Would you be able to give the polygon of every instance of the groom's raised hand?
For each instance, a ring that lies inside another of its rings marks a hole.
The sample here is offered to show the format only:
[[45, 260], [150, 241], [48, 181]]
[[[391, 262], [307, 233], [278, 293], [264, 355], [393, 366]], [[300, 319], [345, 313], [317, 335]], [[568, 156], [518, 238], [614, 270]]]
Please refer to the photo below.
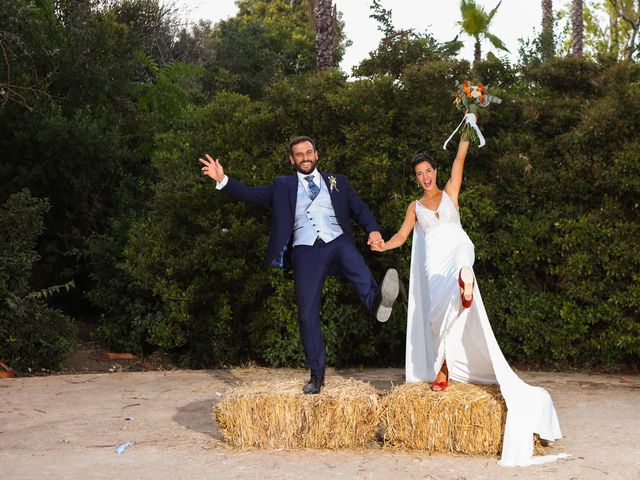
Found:
[[199, 158], [198, 161], [204, 165], [201, 169], [203, 173], [218, 182], [222, 181], [224, 177], [224, 171], [219, 159], [213, 159], [209, 154], [205, 154], [205, 159]]

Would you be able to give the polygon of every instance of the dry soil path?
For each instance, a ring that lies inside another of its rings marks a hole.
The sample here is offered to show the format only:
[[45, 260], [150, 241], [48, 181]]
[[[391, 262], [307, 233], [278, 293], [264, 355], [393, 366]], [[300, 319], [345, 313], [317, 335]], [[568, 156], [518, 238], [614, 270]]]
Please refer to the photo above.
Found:
[[[495, 458], [432, 456], [382, 450], [352, 451], [235, 451], [227, 448], [210, 416], [212, 406], [229, 387], [243, 381], [299, 377], [302, 384], [307, 374], [301, 370], [233, 369], [227, 370], [154, 372], [68, 375], [0, 380], [0, 479], [110, 479], [262, 479], [405, 479], [575, 479], [640, 480], [640, 376], [561, 373], [519, 372], [526, 382], [546, 387], [553, 397], [565, 436], [552, 447], [550, 453], [568, 452], [572, 457], [551, 464], [521, 468], [497, 467]], [[381, 388], [402, 382], [402, 371], [397, 369], [331, 370], [329, 374], [366, 380]], [[116, 445], [130, 440], [134, 445], [119, 455], [115, 453]]]

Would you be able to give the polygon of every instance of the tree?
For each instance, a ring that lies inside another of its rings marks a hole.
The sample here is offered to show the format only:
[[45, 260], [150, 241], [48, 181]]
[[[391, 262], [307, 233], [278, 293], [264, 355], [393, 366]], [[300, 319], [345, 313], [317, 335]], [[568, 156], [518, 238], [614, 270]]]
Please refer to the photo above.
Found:
[[629, 62], [640, 48], [639, 40], [638, 36], [640, 28], [640, 3], [633, 0], [608, 0], [607, 5], [610, 15], [610, 29], [612, 43], [617, 36], [624, 37], [626, 33], [626, 40], [623, 39], [624, 43], [624, 59]]
[[584, 37], [584, 20], [583, 16], [584, 10], [583, 0], [572, 0], [571, 7], [571, 28], [572, 32], [571, 41], [571, 54], [577, 57], [583, 57]]
[[463, 44], [456, 39], [440, 44], [429, 32], [417, 33], [412, 30], [401, 30], [399, 31], [392, 31], [381, 40], [377, 49], [353, 69], [353, 75], [360, 77], [376, 77], [388, 75], [398, 78], [409, 65], [417, 65], [429, 61], [449, 59], [457, 54]]
[[[582, 14], [583, 21], [582, 36], [582, 54], [593, 56], [601, 60], [618, 61], [630, 61], [637, 57], [639, 47], [638, 40], [638, 29], [640, 25], [640, 4], [635, 0], [590, 0], [583, 3]], [[562, 47], [566, 54], [573, 54], [572, 20], [573, 4], [567, 4], [567, 7], [558, 11], [558, 17], [566, 20], [563, 33], [565, 39], [562, 43]]]
[[56, 2], [56, 6], [62, 18], [66, 23], [66, 20], [73, 16], [73, 14], [80, 11], [84, 9], [90, 10], [93, 2], [90, 0], [59, 0]]
[[462, 42], [458, 41], [457, 35], [452, 41], [440, 43], [428, 32], [418, 33], [411, 29], [407, 30], [397, 30], [394, 26], [392, 20], [392, 10], [384, 9], [380, 4], [380, 0], [373, 0], [371, 7], [372, 12], [369, 17], [378, 22], [378, 30], [384, 34], [376, 50], [353, 69], [353, 75], [361, 77], [373, 77], [389, 75], [399, 78], [407, 66], [419, 64], [428, 61], [448, 59], [456, 55], [462, 47]]
[[213, 34], [213, 24], [204, 20], [200, 20], [196, 25], [193, 25], [188, 28], [182, 28], [178, 33], [172, 50], [174, 59], [180, 61], [201, 67], [207, 62], [207, 42], [210, 42]]
[[462, 20], [457, 23], [462, 27], [462, 32], [474, 38], [475, 42], [474, 51], [474, 62], [479, 62], [481, 59], [481, 41], [485, 39], [489, 40], [494, 47], [507, 52], [509, 51], [506, 47], [503, 41], [493, 34], [489, 32], [489, 28], [494, 16], [501, 3], [501, 0], [488, 14], [483, 7], [477, 5], [475, 0], [461, 0], [460, 5]]
[[239, 10], [236, 16], [220, 22], [215, 26], [207, 46], [207, 59], [205, 63], [204, 88], [211, 96], [221, 91], [233, 91], [249, 95], [254, 98], [260, 97], [264, 87], [272, 83], [285, 75], [303, 73], [313, 71], [315, 66], [315, 40], [308, 0], [240, 0], [238, 4]]
[[[150, 164], [150, 152], [154, 147], [153, 134], [177, 122], [177, 116], [167, 120], [166, 112], [184, 103], [182, 97], [173, 95], [172, 83], [177, 81], [178, 67], [166, 68], [161, 76], [153, 76], [140, 62], [140, 52], [153, 53], [155, 29], [147, 30], [157, 16], [159, 2], [150, 0], [128, 0], [126, 16], [123, 1], [115, 11], [105, 2], [96, 0], [84, 2], [69, 10], [63, 10], [64, 4], [55, 0], [0, 0], [0, 37], [6, 56], [0, 63], [0, 82], [28, 87], [33, 85], [45, 93], [36, 95], [32, 90], [18, 91], [25, 101], [18, 97], [0, 106], [0, 203], [26, 187], [38, 198], [48, 198], [52, 211], [44, 218], [45, 228], [38, 240], [41, 260], [34, 264], [31, 280], [35, 290], [75, 280], [77, 286], [64, 301], [65, 312], [84, 319], [95, 318], [95, 312], [82, 295], [92, 288], [93, 279], [87, 251], [90, 238], [105, 232], [114, 217], [124, 217], [144, 204], [145, 190], [153, 180]], [[167, 64], [158, 62], [163, 69]]]
[[[0, 51], [3, 61], [0, 65], [0, 106], [4, 105], [8, 102], [15, 102], [32, 111], [31, 100], [49, 96], [46, 91], [40, 88], [37, 84], [37, 80], [32, 78], [28, 79], [22, 78], [16, 81], [12, 77], [12, 62], [9, 60], [15, 58], [10, 46], [3, 41], [3, 32], [0, 31]], [[15, 45], [16, 49], [20, 49], [20, 45], [19, 39], [13, 39], [18, 40]], [[27, 77], [32, 75], [26, 75]]]
[[542, 29], [540, 37], [540, 47], [543, 59], [547, 59], [551, 58], [555, 55], [554, 36], [553, 28], [554, 24], [553, 9], [553, 0], [541, 0], [542, 14]]
[[313, 7], [313, 16], [316, 32], [316, 66], [317, 70], [326, 70], [334, 67], [333, 58], [333, 53], [335, 42], [337, 12], [335, 7], [332, 3], [332, 0], [311, 0]]
[[369, 15], [369, 17], [375, 19], [378, 23], [377, 29], [383, 33], [388, 36], [394, 33], [395, 29], [392, 22], [392, 11], [388, 9], [384, 9], [380, 4], [380, 0], [373, 0], [370, 9], [374, 12]]
[[173, 51], [182, 23], [179, 17], [178, 9], [173, 2], [167, 2], [156, 0], [108, 0], [108, 8], [115, 16], [118, 22], [126, 25], [141, 41], [144, 52], [152, 56], [157, 63], [162, 66], [176, 59]]

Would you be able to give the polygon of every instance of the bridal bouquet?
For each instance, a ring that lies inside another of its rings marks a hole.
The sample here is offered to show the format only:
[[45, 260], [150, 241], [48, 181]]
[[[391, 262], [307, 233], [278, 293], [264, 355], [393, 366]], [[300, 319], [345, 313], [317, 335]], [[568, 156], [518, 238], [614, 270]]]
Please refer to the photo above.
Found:
[[471, 143], [478, 143], [480, 148], [486, 144], [485, 139], [477, 125], [477, 117], [480, 107], [487, 107], [490, 103], [501, 104], [501, 99], [497, 97], [487, 94], [487, 88], [484, 84], [477, 85], [471, 85], [467, 79], [462, 84], [458, 84], [454, 96], [454, 103], [457, 108], [465, 111], [465, 115], [463, 119], [456, 129], [446, 141], [443, 147], [444, 149], [455, 133], [462, 127], [462, 139], [467, 140]]

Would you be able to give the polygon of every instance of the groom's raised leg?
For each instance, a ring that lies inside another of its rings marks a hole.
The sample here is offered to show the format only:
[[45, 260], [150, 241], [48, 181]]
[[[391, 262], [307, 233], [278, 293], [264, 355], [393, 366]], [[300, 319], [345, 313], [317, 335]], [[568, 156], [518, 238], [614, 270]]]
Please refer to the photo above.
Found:
[[339, 261], [342, 273], [354, 286], [361, 300], [368, 310], [374, 314], [379, 321], [386, 322], [390, 316], [392, 307], [399, 293], [399, 279], [398, 272], [394, 269], [389, 269], [386, 273], [380, 286], [374, 278], [364, 259], [350, 240], [344, 239], [346, 243], [340, 250], [339, 255]]

